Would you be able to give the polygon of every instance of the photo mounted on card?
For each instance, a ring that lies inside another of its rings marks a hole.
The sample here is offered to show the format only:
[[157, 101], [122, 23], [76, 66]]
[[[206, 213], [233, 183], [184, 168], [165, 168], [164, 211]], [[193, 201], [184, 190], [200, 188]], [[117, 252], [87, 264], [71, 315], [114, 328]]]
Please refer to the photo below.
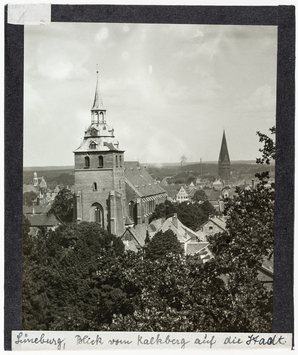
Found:
[[[146, 348], [188, 349], [263, 348], [291, 348], [293, 325], [293, 224], [294, 28], [294, 7], [228, 7], [152, 6], [52, 5], [51, 20], [43, 20], [44, 25], [33, 25], [25, 20], [23, 24], [7, 24], [6, 56], [17, 53], [14, 42], [23, 35], [23, 62], [19, 63], [19, 71], [12, 74], [13, 61], [6, 65], [6, 74], [17, 90], [11, 95], [21, 95], [21, 114], [11, 98], [7, 98], [6, 127], [6, 172], [17, 175], [20, 182], [14, 197], [18, 199], [15, 223], [10, 209], [6, 216], [6, 347], [14, 350]], [[22, 158], [11, 149], [15, 136], [23, 133]], [[12, 287], [9, 276], [16, 273], [16, 286]], [[11, 294], [19, 306], [11, 307]], [[15, 114], [18, 118], [18, 126], [10, 120]], [[13, 167], [10, 154], [18, 161]], [[12, 253], [19, 261], [13, 264]], [[7, 93], [13, 85], [7, 82]]]

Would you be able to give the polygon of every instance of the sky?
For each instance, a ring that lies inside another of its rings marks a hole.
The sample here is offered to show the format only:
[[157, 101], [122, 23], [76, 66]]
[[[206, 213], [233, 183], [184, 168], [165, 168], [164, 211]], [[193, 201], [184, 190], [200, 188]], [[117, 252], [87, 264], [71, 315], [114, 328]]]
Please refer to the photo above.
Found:
[[277, 27], [273, 26], [182, 25], [151, 24], [53, 23], [45, 26], [25, 26], [24, 85], [24, 166], [61, 166], [74, 164], [73, 151], [80, 145], [85, 129], [91, 124], [91, 113], [96, 83], [96, 71], [98, 66], [99, 88], [107, 114], [107, 123], [114, 128], [120, 149], [125, 151], [125, 161], [137, 160], [142, 163], [178, 163], [182, 155], [187, 156], [187, 162], [217, 161], [224, 128], [231, 160], [253, 160], [261, 154], [257, 151], [261, 146], [255, 131], [269, 133], [268, 128], [275, 124], [276, 100]]

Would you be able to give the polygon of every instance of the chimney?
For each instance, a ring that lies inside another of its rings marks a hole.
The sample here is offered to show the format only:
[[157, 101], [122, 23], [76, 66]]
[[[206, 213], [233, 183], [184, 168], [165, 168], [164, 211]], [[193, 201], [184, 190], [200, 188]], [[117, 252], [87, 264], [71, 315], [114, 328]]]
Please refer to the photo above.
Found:
[[177, 213], [174, 213], [173, 217], [172, 218], [173, 225], [177, 228], [178, 228], [178, 222]]

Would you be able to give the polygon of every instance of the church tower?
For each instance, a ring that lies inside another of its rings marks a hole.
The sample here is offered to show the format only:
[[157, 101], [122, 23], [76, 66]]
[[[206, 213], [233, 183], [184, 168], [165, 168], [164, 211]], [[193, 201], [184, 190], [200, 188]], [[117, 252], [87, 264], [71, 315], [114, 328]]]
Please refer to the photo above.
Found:
[[230, 161], [227, 144], [226, 140], [225, 131], [223, 131], [222, 143], [221, 146], [218, 164], [218, 174], [220, 179], [226, 181], [230, 180]]
[[103, 228], [118, 236], [123, 234], [125, 229], [125, 210], [126, 200], [124, 169], [124, 151], [119, 148], [119, 143], [115, 137], [113, 128], [109, 127], [106, 121], [106, 110], [99, 92], [98, 85], [98, 70], [97, 72], [97, 80], [94, 101], [91, 110], [91, 124], [85, 132], [83, 140], [80, 146], [74, 151], [75, 165], [75, 187], [76, 205], [75, 211], [77, 221], [87, 221], [100, 223]]

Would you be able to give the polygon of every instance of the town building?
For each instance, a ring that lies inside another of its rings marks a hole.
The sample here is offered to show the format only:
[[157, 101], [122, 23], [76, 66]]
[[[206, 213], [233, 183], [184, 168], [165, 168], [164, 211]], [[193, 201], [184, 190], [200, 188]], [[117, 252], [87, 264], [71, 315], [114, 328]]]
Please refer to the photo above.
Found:
[[184, 186], [181, 186], [176, 196], [176, 201], [179, 203], [187, 201], [191, 200], [189, 199], [189, 195]]
[[204, 262], [208, 261], [212, 255], [207, 247], [209, 243], [201, 240], [200, 235], [184, 225], [178, 218], [176, 212], [173, 216], [166, 219], [162, 218], [153, 221], [148, 225], [138, 225], [133, 227], [127, 228], [121, 238], [125, 246], [125, 250], [138, 251], [144, 250], [146, 242], [146, 236], [150, 241], [159, 231], [164, 233], [169, 230], [173, 231], [181, 245], [185, 255], [197, 255], [203, 263]]
[[119, 143], [114, 134], [114, 129], [107, 124], [105, 108], [98, 89], [98, 73], [94, 101], [91, 110], [91, 124], [85, 132], [81, 145], [74, 151], [75, 165], [75, 213], [77, 221], [91, 221], [100, 223], [102, 227], [111, 233], [120, 236], [125, 232], [125, 226], [147, 223], [149, 217], [154, 210], [156, 204], [164, 202], [167, 196], [163, 189], [147, 172], [138, 162], [124, 163], [124, 150], [120, 148]]
[[30, 235], [37, 235], [39, 231], [43, 232], [47, 232], [50, 230], [55, 230], [60, 223], [57, 219], [53, 214], [48, 215], [49, 209], [50, 211], [51, 205], [49, 204], [42, 204], [44, 205], [23, 206], [23, 215], [29, 220], [30, 224]]
[[226, 223], [225, 218], [221, 217], [221, 218], [213, 216], [208, 219], [196, 232], [198, 235], [201, 241], [207, 241], [207, 236], [216, 234], [217, 233], [221, 233], [225, 231], [226, 227]]

